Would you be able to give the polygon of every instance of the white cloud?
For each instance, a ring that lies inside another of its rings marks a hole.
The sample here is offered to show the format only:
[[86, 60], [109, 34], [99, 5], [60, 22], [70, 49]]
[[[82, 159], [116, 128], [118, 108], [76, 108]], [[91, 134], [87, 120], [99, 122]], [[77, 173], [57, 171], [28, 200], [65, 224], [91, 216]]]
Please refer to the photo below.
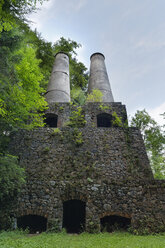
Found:
[[157, 40], [157, 41], [145, 39], [143, 39], [139, 40], [135, 45], [135, 48], [141, 48], [149, 50], [152, 49], [160, 49], [164, 47], [165, 47], [165, 42], [163, 41]]
[[148, 111], [151, 116], [161, 125], [165, 124], [165, 121], [161, 115], [162, 114], [165, 112], [165, 102], [160, 105], [152, 109], [149, 109]]
[[165, 37], [164, 33], [165, 29], [165, 24], [163, 23], [159, 23], [159, 24], [152, 28], [153, 29], [146, 30], [146, 34], [141, 35], [140, 34], [138, 38], [137, 36], [132, 37], [131, 41], [135, 49], [143, 49], [146, 51], [154, 50], [159, 49], [161, 49], [165, 47]]
[[87, 4], [87, 0], [68, 0], [70, 1], [62, 0], [57, 0], [56, 5], [55, 7], [58, 8], [58, 11], [64, 13], [70, 14], [73, 15], [73, 12], [78, 12]]
[[75, 11], [79, 11], [87, 4], [87, 0], [80, 0], [78, 1], [76, 0], [76, 4], [74, 0], [73, 3], [72, 7], [74, 7]]
[[81, 47], [77, 49], [77, 51], [78, 57], [77, 55], [78, 61], [79, 61], [83, 63], [84, 63], [85, 66], [89, 68], [89, 59], [88, 61], [85, 55], [85, 50], [86, 50], [84, 45], [81, 46]]
[[33, 22], [31, 25], [32, 28], [38, 28], [36, 29], [40, 32], [43, 32], [43, 27], [45, 30], [45, 26], [48, 25], [52, 24], [53, 22], [56, 23], [61, 20], [66, 20], [66, 21], [74, 16], [74, 14], [79, 13], [82, 9], [87, 3], [87, 0], [68, 0], [70, 1], [62, 0], [50, 0], [47, 2], [48, 1], [45, 2], [41, 5], [38, 4], [38, 11], [29, 15], [29, 19]]
[[31, 25], [33, 29], [33, 27], [37, 28], [37, 30], [41, 31], [43, 25], [46, 21], [47, 20], [51, 17], [50, 15], [50, 11], [53, 7], [56, 1], [57, 0], [49, 0], [47, 3], [47, 1], [42, 4], [43, 5], [39, 4], [37, 5], [38, 9], [36, 13], [31, 13], [33, 14], [29, 15], [29, 19], [32, 21]]

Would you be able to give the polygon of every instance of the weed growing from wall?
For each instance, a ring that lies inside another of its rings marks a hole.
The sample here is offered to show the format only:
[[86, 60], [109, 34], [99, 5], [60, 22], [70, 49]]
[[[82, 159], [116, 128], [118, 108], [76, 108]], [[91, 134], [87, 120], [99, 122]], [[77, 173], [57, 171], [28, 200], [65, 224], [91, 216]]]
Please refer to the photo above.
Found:
[[112, 115], [113, 118], [112, 121], [113, 126], [122, 127], [123, 127], [122, 118], [123, 117], [119, 117], [116, 112], [113, 112]]
[[110, 106], [105, 106], [107, 105], [100, 104], [99, 107], [99, 109], [103, 111], [110, 110], [111, 109]]
[[69, 130], [68, 138], [69, 136], [74, 145], [78, 146], [82, 144], [83, 144], [84, 140], [83, 142], [82, 132], [77, 128], [81, 128], [85, 126], [86, 122], [85, 117], [83, 111], [81, 107], [77, 107], [73, 105], [74, 110], [72, 110], [70, 115], [69, 120], [66, 124], [65, 122], [65, 126], [68, 126], [74, 128], [71, 130]]
[[81, 107], [76, 107], [76, 109], [71, 112], [69, 119], [70, 119], [69, 122], [66, 123], [67, 126], [76, 128], [80, 128], [85, 126], [86, 122], [85, 117], [83, 113], [83, 111]]
[[56, 134], [60, 134], [61, 132], [62, 131], [58, 128], [53, 128], [51, 134], [51, 136], [55, 136]]

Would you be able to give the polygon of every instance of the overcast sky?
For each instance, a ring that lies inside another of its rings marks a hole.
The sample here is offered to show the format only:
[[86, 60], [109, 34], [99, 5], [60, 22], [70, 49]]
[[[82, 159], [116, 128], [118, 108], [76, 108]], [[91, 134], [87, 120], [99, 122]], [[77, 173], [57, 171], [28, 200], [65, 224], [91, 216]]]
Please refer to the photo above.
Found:
[[137, 110], [141, 110], [145, 108], [157, 121], [162, 123], [159, 114], [165, 112], [165, 0], [51, 0], [45, 2], [37, 13], [31, 15], [30, 19], [34, 22], [32, 27], [37, 29], [47, 41], [55, 42], [61, 37], [69, 38], [82, 44], [82, 48], [78, 50], [78, 59], [86, 65], [89, 70], [90, 63], [90, 55], [95, 52], [102, 52], [105, 56], [105, 61], [115, 101], [124, 103], [127, 108], [128, 114], [132, 114]]

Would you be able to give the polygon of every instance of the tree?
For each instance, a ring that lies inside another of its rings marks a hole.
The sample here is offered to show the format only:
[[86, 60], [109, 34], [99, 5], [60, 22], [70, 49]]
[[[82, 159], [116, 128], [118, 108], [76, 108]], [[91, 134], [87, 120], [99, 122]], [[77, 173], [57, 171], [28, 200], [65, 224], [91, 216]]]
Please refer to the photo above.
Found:
[[25, 180], [24, 170], [19, 165], [18, 158], [10, 155], [8, 151], [8, 144], [10, 137], [10, 132], [22, 128], [30, 129], [39, 126], [43, 126], [43, 111], [47, 108], [47, 104], [43, 95], [45, 91], [40, 85], [40, 82], [44, 79], [39, 65], [41, 61], [36, 58], [36, 50], [32, 44], [26, 44], [23, 33], [18, 27], [6, 32], [4, 30], [2, 35], [0, 37], [0, 68], [1, 66], [0, 75], [0, 207], [0, 219], [5, 221], [0, 221], [0, 223], [6, 223], [5, 226], [0, 225], [0, 227], [9, 228], [10, 216], [4, 213], [10, 212], [10, 208], [21, 188]]
[[29, 28], [27, 24], [25, 24], [25, 16], [36, 9], [36, 2], [42, 2], [42, 0], [1, 0], [0, 3], [0, 207], [0, 228], [9, 228], [11, 219], [9, 215], [10, 209], [14, 203], [17, 195], [25, 181], [25, 175], [24, 170], [19, 165], [18, 158], [9, 154], [8, 149], [8, 144], [10, 137], [10, 132], [22, 128], [30, 129], [39, 126], [43, 126], [43, 111], [48, 107], [43, 95], [45, 90], [41, 87], [41, 83], [45, 80], [40, 67], [41, 60], [36, 57], [36, 49], [33, 44], [26, 41], [30, 40], [30, 36], [36, 39], [36, 35]]
[[92, 93], [88, 94], [87, 99], [88, 102], [102, 102], [103, 94], [99, 89], [93, 89]]
[[11, 223], [11, 219], [9, 214], [11, 207], [14, 207], [16, 197], [19, 191], [21, 190], [22, 186], [25, 182], [25, 174], [24, 169], [19, 166], [17, 158], [13, 156], [9, 155], [3, 155], [5, 156], [0, 155], [0, 229], [6, 229], [10, 228]]
[[46, 90], [50, 76], [54, 59], [55, 54], [62, 51], [68, 54], [70, 62], [70, 76], [71, 96], [72, 100], [74, 103], [82, 105], [85, 101], [88, 81], [88, 74], [87, 69], [83, 63], [78, 61], [76, 57], [77, 56], [76, 49], [80, 47], [81, 45], [74, 41], [69, 39], [67, 41], [65, 38], [61, 37], [58, 41], [53, 44], [50, 42], [45, 41], [42, 37], [40, 33], [39, 33], [35, 30], [34, 32], [29, 29], [27, 25], [24, 24], [24, 28], [26, 29], [26, 33], [28, 33], [27, 38], [27, 42], [28, 44], [32, 44], [35, 46], [36, 50], [36, 57], [41, 60], [40, 65], [40, 67], [42, 72], [44, 76], [43, 81], [42, 79], [41, 84]]
[[[3, 44], [2, 49], [3, 51], [7, 51], [6, 57], [2, 56], [1, 63], [3, 69], [0, 75], [1, 86], [0, 97], [0, 110], [2, 114], [2, 117], [6, 124], [16, 128], [17, 127], [30, 128], [43, 125], [42, 112], [46, 108], [47, 104], [43, 96], [44, 90], [40, 86], [40, 82], [43, 78], [43, 74], [42, 74], [39, 66], [40, 62], [36, 57], [34, 48], [30, 46], [23, 45], [20, 49], [17, 49], [17, 46], [12, 44], [12, 48], [8, 45]], [[18, 40], [18, 35], [16, 34], [17, 40], [16, 38], [15, 42], [21, 44]], [[11, 32], [7, 32], [7, 37], [9, 38]], [[11, 34], [14, 32], [12, 29]], [[11, 37], [15, 37], [13, 34]]]
[[24, 42], [24, 37], [22, 33], [18, 28], [15, 28], [7, 32], [3, 32], [3, 36], [0, 37], [0, 68], [1, 66], [0, 75], [0, 142], [0, 153], [6, 153], [5, 147], [7, 146], [6, 143], [9, 139], [6, 133], [14, 129], [25, 128], [32, 128], [38, 126], [43, 126], [43, 111], [47, 108], [47, 104], [43, 95], [45, 91], [40, 85], [40, 83], [43, 79], [43, 75], [39, 66], [40, 62], [36, 57], [36, 51], [33, 46]]
[[78, 105], [84, 105], [86, 101], [86, 93], [79, 87], [74, 87], [76, 88], [72, 88], [71, 93], [71, 99], [73, 103], [73, 104]]
[[52, 69], [55, 54], [62, 51], [68, 54], [70, 62], [70, 79], [71, 93], [72, 101], [78, 104], [82, 105], [82, 103], [84, 103], [86, 96], [87, 87], [88, 79], [88, 74], [87, 69], [83, 63], [77, 61], [76, 55], [77, 57], [76, 49], [80, 47], [81, 45], [76, 42], [69, 39], [67, 41], [66, 39], [62, 37], [56, 42], [54, 44], [50, 42], [45, 41], [42, 37], [41, 34], [36, 31], [37, 30], [33, 31], [28, 27], [28, 25], [23, 23], [21, 27], [22, 27], [26, 36], [26, 43], [34, 46], [36, 50], [36, 57], [41, 60], [40, 61], [40, 67], [44, 77], [40, 84], [44, 87], [45, 91], [46, 90]]
[[63, 51], [61, 52], [65, 52], [68, 54], [70, 61], [70, 79], [71, 89], [74, 88], [80, 87], [83, 90], [85, 90], [88, 82], [88, 76], [87, 69], [83, 63], [77, 61], [77, 57], [76, 59], [77, 54], [75, 50], [80, 47], [82, 46], [76, 42], [69, 39], [67, 41], [65, 38], [61, 37], [54, 45], [53, 48], [54, 48], [54, 52], [57, 53]]
[[8, 31], [15, 27], [19, 19], [20, 20], [25, 20], [25, 15], [30, 13], [36, 10], [36, 6], [37, 2], [41, 3], [45, 0], [1, 0], [0, 5], [0, 32], [4, 31]]
[[77, 57], [76, 59], [77, 54], [75, 50], [81, 46], [81, 45], [76, 42], [69, 39], [67, 41], [65, 38], [61, 37], [53, 46], [55, 54], [56, 53], [62, 51], [67, 53], [69, 57], [70, 61], [70, 79], [71, 93], [71, 97], [76, 96], [76, 98], [72, 98], [72, 101], [75, 101], [75, 103], [80, 104], [85, 101], [81, 99], [86, 97], [85, 96], [87, 90], [88, 78], [89, 78], [88, 74], [87, 69], [83, 63], [77, 61]]
[[151, 118], [149, 114], [147, 113], [145, 109], [144, 110], [136, 112], [134, 117], [132, 117], [131, 122], [131, 126], [133, 126], [138, 127], [141, 131], [144, 141], [146, 148], [151, 164], [152, 170], [153, 168], [154, 176], [157, 178], [165, 178], [165, 132], [163, 128], [164, 127], [159, 126], [155, 120]]

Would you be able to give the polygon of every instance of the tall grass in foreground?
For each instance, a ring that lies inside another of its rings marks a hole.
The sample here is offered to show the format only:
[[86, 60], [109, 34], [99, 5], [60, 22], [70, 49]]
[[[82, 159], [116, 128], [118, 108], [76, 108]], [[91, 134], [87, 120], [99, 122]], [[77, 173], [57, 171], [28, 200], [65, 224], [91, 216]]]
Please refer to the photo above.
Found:
[[30, 235], [16, 231], [17, 232], [0, 232], [0, 248], [101, 248], [159, 248], [165, 248], [165, 234], [154, 235], [142, 236], [135, 236], [125, 232], [106, 233], [94, 234], [83, 233], [80, 235], [75, 235], [63, 233], [43, 233], [39, 235]]

